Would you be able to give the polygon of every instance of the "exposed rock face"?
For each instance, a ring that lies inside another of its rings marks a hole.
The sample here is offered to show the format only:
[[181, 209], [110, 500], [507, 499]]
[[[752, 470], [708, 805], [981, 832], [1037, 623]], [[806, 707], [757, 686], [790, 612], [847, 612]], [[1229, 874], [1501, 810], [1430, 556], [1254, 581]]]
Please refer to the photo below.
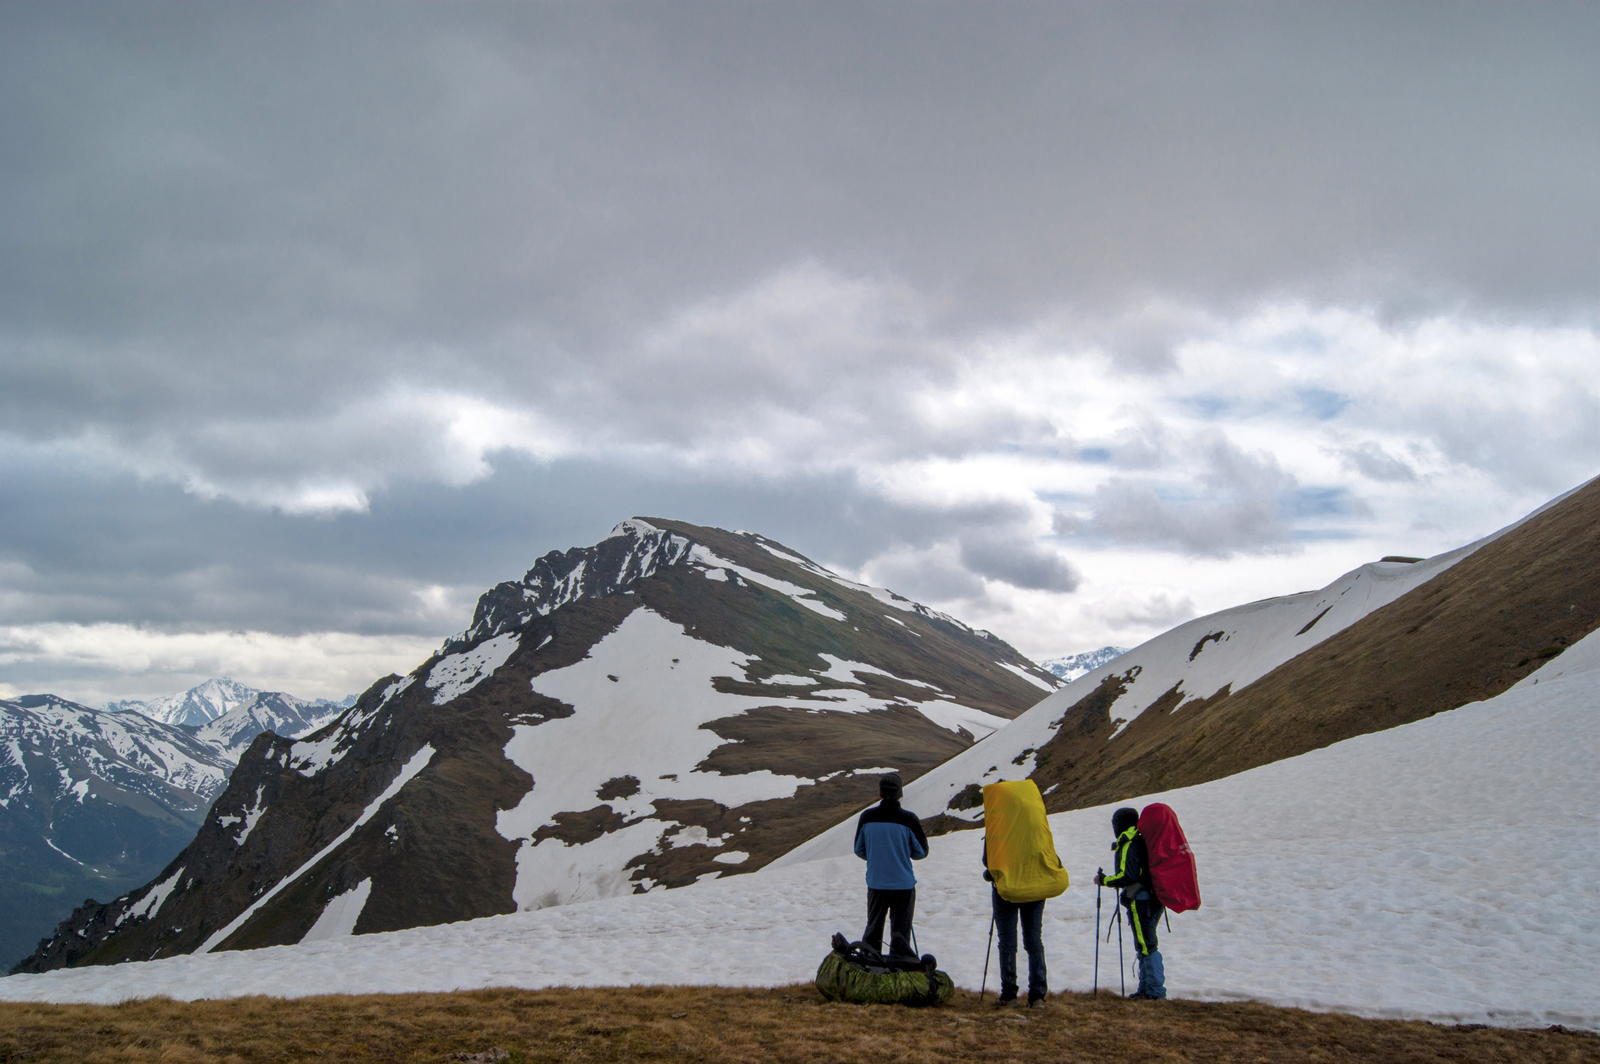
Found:
[[912, 779], [997, 729], [1056, 687], [1057, 680], [998, 639], [887, 592], [850, 583], [761, 536], [637, 518], [594, 547], [546, 555], [521, 581], [501, 584], [481, 598], [471, 626], [409, 675], [382, 679], [331, 725], [298, 742], [266, 734], [255, 739], [191, 845], [151, 883], [104, 906], [88, 906], [21, 970], [297, 942], [330, 934], [400, 929], [692, 882], [752, 870], [876, 798], [876, 774], [891, 767]]
[[115, 894], [150, 878], [192, 837], [212, 800], [222, 791], [233, 764], [187, 730], [136, 715], [102, 712], [48, 694], [0, 702], [0, 948], [9, 960], [22, 956], [64, 915], [70, 902], [92, 893]]
[[[1052, 812], [1113, 802], [1213, 780], [1362, 734], [1397, 726], [1499, 694], [1600, 626], [1600, 480], [1594, 480], [1492, 537], [1432, 559], [1381, 561], [1362, 566], [1321, 590], [1253, 603], [1185, 623], [1089, 673], [1028, 711], [1001, 732], [908, 786], [904, 802], [930, 820], [933, 831], [973, 827], [983, 819], [977, 788], [993, 780], [1033, 778]], [[843, 831], [834, 829], [784, 857], [784, 864], [843, 852]]]

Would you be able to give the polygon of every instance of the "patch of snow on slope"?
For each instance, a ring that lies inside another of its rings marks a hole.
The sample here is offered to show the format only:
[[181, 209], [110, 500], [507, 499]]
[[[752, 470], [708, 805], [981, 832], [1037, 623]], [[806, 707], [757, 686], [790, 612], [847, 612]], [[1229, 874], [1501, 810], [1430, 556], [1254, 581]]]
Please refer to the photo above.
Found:
[[179, 867], [168, 877], [152, 887], [145, 897], [124, 911], [117, 921], [118, 926], [130, 918], [143, 918], [152, 917], [157, 914], [175, 888], [184, 871], [184, 867]]
[[952, 732], [966, 732], [975, 740], [984, 740], [1011, 722], [1005, 718], [956, 703], [939, 699], [915, 704], [914, 708], [933, 723]]
[[219, 826], [226, 828], [236, 824], [244, 824], [243, 829], [234, 840], [236, 846], [242, 846], [267, 808], [262, 802], [263, 786], [259, 786], [250, 807], [244, 810], [242, 816], [219, 816], [217, 821]]
[[264, 904], [298, 879], [340, 846], [379, 811], [383, 804], [396, 794], [430, 762], [435, 752], [433, 746], [425, 745], [412, 756], [385, 790], [369, 804], [359, 817], [348, 828], [292, 873], [280, 880], [225, 927], [212, 934], [197, 950], [196, 954], [207, 954], [246, 922]]
[[329, 900], [317, 920], [299, 942], [303, 944], [350, 936], [371, 893], [372, 880], [368, 877], [349, 890]]
[[[742, 676], [752, 657], [687, 636], [681, 627], [646, 609], [638, 609], [591, 649], [587, 658], [573, 665], [541, 674], [531, 681], [534, 691], [574, 706], [575, 714], [536, 725], [516, 725], [505, 755], [534, 778], [534, 786], [515, 808], [498, 813], [497, 830], [507, 839], [522, 839], [514, 898], [523, 909], [552, 904], [552, 892], [564, 903], [630, 890], [626, 872], [607, 872], [654, 848], [664, 831], [676, 823], [652, 818], [652, 800], [706, 798], [731, 807], [762, 799], [791, 797], [806, 779], [762, 771], [730, 776], [695, 769], [724, 740], [699, 725], [761, 706], [782, 705], [861, 711], [874, 707], [861, 692], [839, 692], [853, 698], [844, 702], [723, 694], [713, 690], [714, 676]], [[571, 846], [551, 838], [534, 845], [531, 836], [560, 812], [570, 810], [577, 795], [594, 794], [607, 780], [629, 774], [640, 780], [639, 794], [609, 801], [612, 810], [639, 822], [587, 844]]]
[[325, 736], [318, 740], [306, 740], [293, 743], [286, 753], [284, 763], [293, 767], [304, 776], [313, 776], [341, 760], [364, 730], [389, 701], [403, 693], [416, 681], [415, 675], [409, 675], [388, 685], [377, 704], [362, 712], [352, 712]]
[[817, 574], [830, 576], [834, 575], [824, 568], [813, 563], [798, 555], [779, 548], [762, 538], [756, 537], [756, 544], [771, 554], [781, 559], [792, 563]]
[[998, 666], [1011, 672], [1032, 685], [1048, 692], [1053, 692], [1058, 689], [1056, 685], [1049, 683], [1019, 667], [1008, 663], [995, 661]]
[[1527, 688], [1571, 675], [1600, 673], [1600, 630], [1592, 632], [1538, 669], [1518, 682], [1513, 689]]
[[856, 674], [861, 673], [883, 676], [911, 686], [921, 687], [936, 691], [941, 690], [936, 685], [923, 681], [901, 677], [875, 666], [863, 663], [850, 661], [830, 654], [822, 653], [818, 655], [830, 666], [827, 670], [819, 675], [823, 677], [845, 683], [857, 683], [861, 682]]
[[515, 633], [507, 633], [490, 639], [467, 651], [443, 657], [433, 666], [425, 683], [428, 688], [436, 689], [433, 705], [443, 705], [470, 690], [500, 667], [517, 647], [520, 637]]
[[[933, 723], [953, 732], [965, 732], [977, 740], [983, 739], [1009, 724], [1009, 719], [958, 703], [941, 694], [938, 698], [912, 702], [913, 707]], [[820, 675], [825, 678], [845, 683], [860, 683], [859, 673], [885, 676], [904, 684], [940, 692], [937, 686], [923, 681], [905, 678], [868, 664], [849, 661], [823, 652], [820, 656], [830, 667]]]
[[87, 867], [84, 862], [78, 859], [60, 847], [52, 840], [47, 836], [41, 836], [47, 845], [56, 852], [81, 866]]
[[[733, 776], [697, 769], [725, 740], [701, 725], [763, 707], [863, 713], [903, 702], [874, 698], [858, 688], [830, 688], [803, 695], [723, 693], [713, 687], [716, 677], [743, 677], [756, 657], [689, 637], [681, 626], [641, 607], [590, 649], [588, 657], [572, 665], [540, 674], [531, 681], [532, 690], [575, 707], [573, 715], [532, 725], [515, 725], [505, 756], [532, 777], [535, 784], [516, 806], [498, 813], [497, 830], [504, 838], [521, 840], [513, 898], [521, 909], [533, 909], [615, 895], [635, 889], [627, 861], [674, 839], [678, 822], [655, 817], [653, 801], [707, 799], [732, 807], [754, 801], [790, 797], [810, 779], [758, 771]], [[556, 813], [581, 811], [603, 803], [630, 823], [591, 842], [571, 845], [556, 838], [532, 839], [541, 827], [555, 824]], [[1000, 718], [941, 700], [915, 707], [940, 726], [984, 736], [1005, 722]], [[597, 791], [611, 779], [626, 775], [639, 780], [639, 792], [599, 803]], [[853, 671], [882, 672], [870, 666], [829, 657], [830, 679], [857, 684]]]
[[[1131, 800], [1137, 806], [1164, 800], [1180, 814], [1197, 856], [1205, 906], [1174, 917], [1161, 936], [1169, 989], [1179, 999], [1244, 1000], [1373, 1016], [1531, 1027], [1555, 1024], [1600, 1031], [1600, 848], [1575, 842], [1593, 836], [1600, 781], [1593, 768], [1600, 727], [1596, 671], [1551, 679], [1409, 725], [1357, 738], [1212, 783]], [[182, 1000], [229, 995], [444, 991], [469, 988], [660, 984], [780, 985], [809, 980], [832, 932], [860, 927], [863, 864], [850, 855], [778, 867], [677, 890], [321, 943], [0, 978], [1, 999], [108, 1003], [163, 994]], [[974, 873], [983, 836], [975, 831], [934, 837], [929, 858], [918, 863], [918, 936], [961, 986], [976, 990], [983, 975], [990, 894]], [[1087, 990], [1091, 981], [1096, 923], [1093, 869], [1107, 862], [1110, 805], [1050, 817], [1058, 851], [1071, 874], [1072, 888], [1046, 905], [1043, 931], [1054, 989]], [[1116, 986], [1116, 946], [1100, 945], [1100, 984]]]
[[350, 738], [350, 729], [340, 728], [319, 740], [296, 742], [290, 746], [286, 761], [304, 776], [310, 777], [319, 773], [341, 759], [349, 746], [340, 747]]
[[845, 614], [817, 600], [814, 590], [769, 576], [722, 558], [702, 545], [695, 545], [690, 552], [690, 560], [707, 568], [707, 576], [712, 569], [731, 572], [752, 583], [769, 588], [787, 596], [799, 604], [821, 615], [840, 621], [848, 619]]

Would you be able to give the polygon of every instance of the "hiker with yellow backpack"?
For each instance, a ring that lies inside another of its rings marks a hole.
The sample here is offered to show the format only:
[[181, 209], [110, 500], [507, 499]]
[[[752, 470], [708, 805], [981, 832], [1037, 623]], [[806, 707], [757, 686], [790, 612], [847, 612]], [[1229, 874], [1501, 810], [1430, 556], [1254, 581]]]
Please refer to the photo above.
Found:
[[1044, 900], [1061, 894], [1068, 886], [1068, 875], [1056, 852], [1041, 794], [1033, 780], [991, 783], [983, 788], [985, 839], [983, 853], [984, 879], [992, 883], [992, 917], [990, 937], [999, 929], [1001, 989], [995, 1007], [1007, 1007], [1016, 1000], [1019, 989], [1016, 964], [1018, 922], [1028, 960], [1028, 1008], [1042, 1008], [1048, 994], [1046, 961], [1042, 933]]

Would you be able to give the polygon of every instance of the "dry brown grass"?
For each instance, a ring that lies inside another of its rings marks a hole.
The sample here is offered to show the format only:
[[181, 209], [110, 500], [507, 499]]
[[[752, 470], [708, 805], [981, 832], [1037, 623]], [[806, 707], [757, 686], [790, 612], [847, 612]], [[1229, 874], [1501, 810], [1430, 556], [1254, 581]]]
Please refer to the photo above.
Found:
[[908, 1064], [959, 1061], [1030, 1062], [1351, 1061], [1419, 1062], [1600, 1062], [1600, 1036], [1556, 1030], [1528, 1031], [1369, 1020], [1244, 1003], [1128, 1002], [1109, 995], [1057, 994], [1044, 1012], [996, 1011], [966, 991], [945, 1007], [929, 1010], [828, 1004], [805, 985], [772, 989], [667, 988], [496, 990], [443, 994], [332, 996], [291, 1000], [260, 997], [188, 1004], [159, 998], [113, 1006], [0, 1004], [0, 1064], [21, 1061], [145, 1062], [410, 1061], [491, 1060], [503, 1050], [505, 1064], [532, 1062], [730, 1061], [743, 1062], [881, 1061]]

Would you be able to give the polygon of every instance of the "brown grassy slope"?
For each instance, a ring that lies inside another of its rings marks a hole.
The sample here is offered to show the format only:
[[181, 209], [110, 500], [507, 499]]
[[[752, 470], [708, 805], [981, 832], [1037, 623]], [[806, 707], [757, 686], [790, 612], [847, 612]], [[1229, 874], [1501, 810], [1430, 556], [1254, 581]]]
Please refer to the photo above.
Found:
[[1053, 740], [1041, 750], [1033, 777], [1043, 788], [1060, 784], [1047, 800], [1051, 811], [1085, 807], [1148, 792], [1201, 783], [1323, 747], [1353, 736], [1390, 728], [1499, 694], [1600, 625], [1600, 479], [1417, 588], [1236, 693], [1225, 690], [1203, 701], [1172, 690], [1109, 742], [1123, 677], [1111, 677], [1067, 711]]
[[496, 990], [449, 994], [239, 1000], [185, 1003], [157, 999], [114, 1006], [0, 1005], [0, 1064], [16, 1061], [156, 1062], [394, 1061], [504, 1060], [506, 1064], [537, 1062], [717, 1061], [740, 1062], [882, 1061], [906, 1064], [979, 1060], [1001, 1062], [1268, 1062], [1361, 1061], [1570, 1064], [1600, 1061], [1600, 1036], [1559, 1030], [1527, 1031], [1369, 1020], [1244, 1003], [1130, 1002], [1109, 995], [1057, 994], [1043, 1012], [996, 1011], [966, 991], [942, 1008], [923, 1010], [824, 1003], [810, 985], [771, 989], [661, 988], [526, 991]]

